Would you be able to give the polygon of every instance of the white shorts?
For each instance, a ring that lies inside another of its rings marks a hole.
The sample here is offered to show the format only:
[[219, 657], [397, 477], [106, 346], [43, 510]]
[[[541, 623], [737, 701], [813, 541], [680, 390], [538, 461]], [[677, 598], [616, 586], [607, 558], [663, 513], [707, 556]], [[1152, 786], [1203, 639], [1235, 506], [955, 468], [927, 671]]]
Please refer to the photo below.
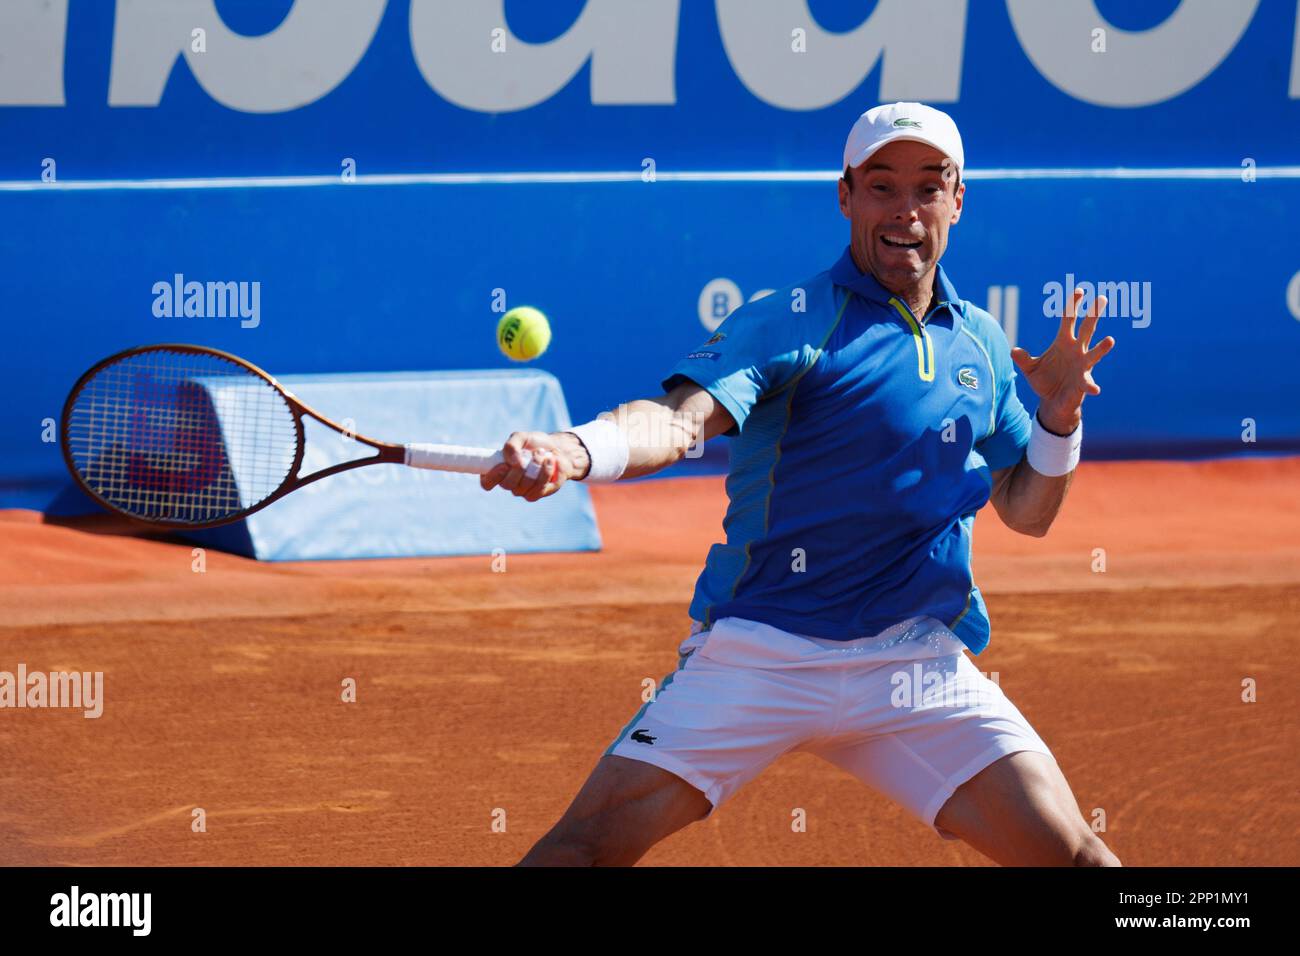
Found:
[[956, 837], [934, 826], [935, 816], [958, 787], [1000, 757], [1022, 751], [1052, 753], [996, 683], [976, 669], [961, 641], [936, 618], [912, 618], [874, 636], [844, 643], [802, 636], [748, 620], [725, 617], [707, 631], [696, 630], [679, 648], [679, 665], [605, 752], [657, 765], [700, 789], [715, 809], [783, 753], [802, 751], [820, 756], [901, 805], [947, 840]]

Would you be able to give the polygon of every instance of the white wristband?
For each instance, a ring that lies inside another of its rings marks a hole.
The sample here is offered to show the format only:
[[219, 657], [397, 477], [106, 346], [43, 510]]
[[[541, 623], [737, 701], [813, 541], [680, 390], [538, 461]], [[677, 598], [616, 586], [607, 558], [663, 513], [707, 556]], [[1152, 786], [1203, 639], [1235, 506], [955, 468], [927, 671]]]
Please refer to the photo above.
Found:
[[1027, 452], [1027, 457], [1030, 465], [1036, 472], [1049, 477], [1057, 477], [1065, 475], [1074, 470], [1079, 461], [1082, 435], [1082, 421], [1069, 436], [1060, 436], [1047, 431], [1040, 423], [1035, 413]]
[[589, 472], [583, 480], [595, 483], [607, 483], [617, 481], [625, 471], [629, 459], [630, 449], [624, 432], [618, 425], [607, 419], [597, 419], [567, 430], [580, 439], [586, 449], [590, 460]]

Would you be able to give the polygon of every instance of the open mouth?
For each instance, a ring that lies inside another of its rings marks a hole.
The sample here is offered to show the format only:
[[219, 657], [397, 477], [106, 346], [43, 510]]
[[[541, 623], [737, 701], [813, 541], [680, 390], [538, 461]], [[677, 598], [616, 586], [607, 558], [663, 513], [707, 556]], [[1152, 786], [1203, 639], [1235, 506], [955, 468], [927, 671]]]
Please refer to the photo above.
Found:
[[880, 238], [882, 243], [890, 248], [907, 249], [920, 249], [924, 241], [920, 239], [912, 239], [907, 237], [891, 236], [882, 235]]

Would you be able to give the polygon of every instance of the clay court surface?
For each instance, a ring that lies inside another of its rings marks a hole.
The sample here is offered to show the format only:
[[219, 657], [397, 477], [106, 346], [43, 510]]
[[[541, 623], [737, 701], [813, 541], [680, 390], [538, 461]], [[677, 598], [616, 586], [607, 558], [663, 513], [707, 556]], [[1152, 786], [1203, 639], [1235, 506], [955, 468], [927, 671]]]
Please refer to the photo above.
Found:
[[[106, 704], [100, 720], [67, 710], [0, 709], [0, 864], [193, 865], [503, 865], [515, 862], [559, 816], [605, 747], [641, 704], [642, 681], [671, 672], [688, 625], [686, 606], [707, 546], [721, 534], [722, 479], [693, 477], [593, 489], [606, 547], [600, 554], [510, 556], [506, 573], [492, 573], [489, 557], [270, 565], [209, 551], [205, 573], [194, 574], [189, 544], [108, 533], [100, 522], [55, 527], [31, 512], [0, 511], [0, 669], [104, 671]], [[987, 509], [976, 523], [975, 572], [993, 617], [993, 644], [978, 658], [1052, 747], [1084, 810], [1105, 809], [1108, 843], [1128, 865], [1297, 865], [1300, 699], [1293, 665], [1300, 600], [1300, 457], [1197, 463], [1092, 463], [1081, 466], [1062, 517], [1045, 540], [1014, 535]], [[806, 754], [782, 757], [717, 813], [657, 846], [642, 862], [663, 865], [986, 865], [989, 861], [961, 844], [946, 841], [842, 772]], [[341, 681], [356, 679], [358, 702], [340, 702]], [[791, 810], [807, 811], [808, 832], [791, 833]], [[1258, 681], [1258, 703], [1241, 702], [1244, 678]], [[207, 833], [190, 831], [194, 807], [207, 811]], [[494, 810], [505, 812], [506, 832], [492, 832]], [[1096, 548], [1105, 550], [1105, 572], [1093, 571]]]

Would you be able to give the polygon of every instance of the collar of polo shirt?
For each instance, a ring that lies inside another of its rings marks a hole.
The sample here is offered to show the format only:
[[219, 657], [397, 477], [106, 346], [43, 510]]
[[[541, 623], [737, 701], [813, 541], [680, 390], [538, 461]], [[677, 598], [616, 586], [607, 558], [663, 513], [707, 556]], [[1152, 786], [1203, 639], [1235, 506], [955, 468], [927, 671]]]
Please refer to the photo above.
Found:
[[[861, 272], [852, 258], [851, 249], [846, 247], [844, 253], [830, 270], [830, 277], [835, 284], [847, 288], [867, 300], [882, 305], [888, 305], [892, 299], [899, 298], [881, 285], [874, 275]], [[960, 297], [940, 264], [936, 264], [935, 290], [938, 300], [931, 303], [931, 313], [935, 307], [953, 306], [960, 301]]]

